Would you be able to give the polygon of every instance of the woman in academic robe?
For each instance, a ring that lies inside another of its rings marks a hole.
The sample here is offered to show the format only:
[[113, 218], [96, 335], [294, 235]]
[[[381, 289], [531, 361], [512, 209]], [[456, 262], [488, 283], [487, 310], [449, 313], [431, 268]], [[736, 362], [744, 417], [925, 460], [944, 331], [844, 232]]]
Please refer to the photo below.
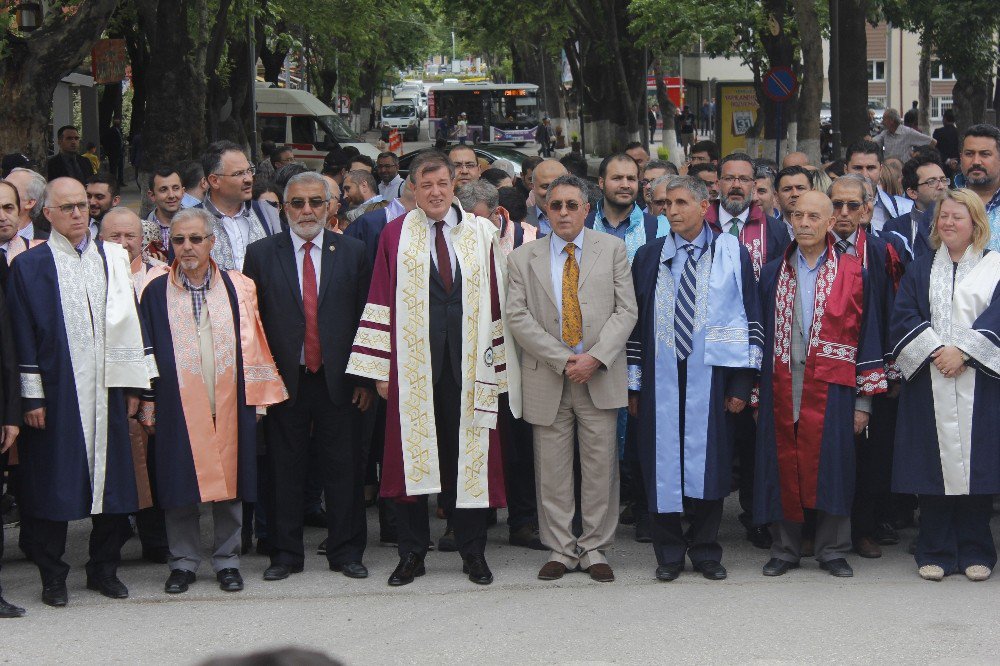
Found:
[[904, 376], [895, 441], [893, 492], [919, 495], [920, 523], [915, 556], [921, 578], [936, 581], [960, 571], [973, 581], [987, 580], [998, 558], [990, 528], [993, 494], [1000, 493], [1000, 333], [1000, 254], [986, 249], [991, 230], [983, 203], [972, 190], [947, 191], [936, 206], [929, 240], [934, 251], [911, 262], [901, 282], [891, 321], [892, 352]]

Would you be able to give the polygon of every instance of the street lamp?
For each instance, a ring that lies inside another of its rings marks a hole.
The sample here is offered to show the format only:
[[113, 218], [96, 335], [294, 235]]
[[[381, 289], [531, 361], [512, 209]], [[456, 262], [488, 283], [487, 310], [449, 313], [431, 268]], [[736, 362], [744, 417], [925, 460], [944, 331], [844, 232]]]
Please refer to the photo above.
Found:
[[25, 32], [31, 32], [40, 27], [42, 20], [42, 7], [40, 3], [36, 2], [22, 2], [16, 6], [16, 22], [20, 31]]

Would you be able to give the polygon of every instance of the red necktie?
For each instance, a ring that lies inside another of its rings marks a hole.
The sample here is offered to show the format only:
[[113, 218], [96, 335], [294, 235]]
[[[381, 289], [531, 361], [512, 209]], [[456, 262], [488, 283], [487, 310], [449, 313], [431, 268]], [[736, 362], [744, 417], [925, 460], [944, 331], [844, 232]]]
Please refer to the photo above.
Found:
[[318, 304], [317, 299], [318, 293], [314, 266], [311, 255], [312, 243], [308, 241], [302, 245], [304, 252], [302, 280], [302, 294], [305, 322], [304, 354], [306, 367], [309, 371], [314, 373], [318, 371], [322, 364], [322, 359], [318, 323]]
[[451, 291], [453, 283], [452, 270], [450, 256], [444, 234], [444, 220], [435, 222], [436, 231], [435, 244], [436, 248], [437, 262], [439, 274], [447, 292]]

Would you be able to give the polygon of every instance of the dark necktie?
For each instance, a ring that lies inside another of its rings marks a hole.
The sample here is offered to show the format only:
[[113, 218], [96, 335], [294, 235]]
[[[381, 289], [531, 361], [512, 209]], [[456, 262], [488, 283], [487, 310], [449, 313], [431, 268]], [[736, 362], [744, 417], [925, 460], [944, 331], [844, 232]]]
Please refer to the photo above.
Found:
[[318, 324], [318, 295], [315, 269], [311, 255], [312, 243], [308, 241], [302, 245], [304, 251], [302, 281], [302, 294], [305, 319], [304, 353], [306, 369], [314, 373], [318, 371], [322, 364], [322, 360]]
[[444, 234], [444, 220], [435, 222], [436, 233], [435, 238], [435, 246], [436, 250], [438, 271], [446, 292], [450, 292], [452, 288], [453, 282], [452, 270], [449, 251]]
[[[6, 249], [0, 248], [0, 254], [2, 254], [2, 258], [4, 263], [8, 263], [7, 259], [8, 255]], [[15, 238], [17, 238], [16, 235]]]
[[840, 239], [835, 244], [835, 248], [838, 253], [842, 254], [846, 254], [850, 248], [851, 244], [849, 240], [845, 239]]
[[696, 266], [697, 260], [695, 256], [696, 247], [692, 244], [682, 246], [687, 252], [687, 259], [684, 265], [676, 299], [674, 328], [675, 332], [676, 355], [679, 360], [684, 360], [689, 356], [693, 348], [692, 342], [696, 299]]

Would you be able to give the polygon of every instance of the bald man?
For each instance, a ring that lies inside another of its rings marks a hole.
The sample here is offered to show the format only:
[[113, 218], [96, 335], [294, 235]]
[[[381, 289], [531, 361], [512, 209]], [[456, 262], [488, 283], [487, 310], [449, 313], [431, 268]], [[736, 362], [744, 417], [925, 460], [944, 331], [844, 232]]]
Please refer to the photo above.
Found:
[[811, 166], [809, 157], [806, 153], [798, 151], [789, 153], [785, 156], [782, 162], [782, 169], [792, 166], [797, 166], [806, 167]]
[[[873, 395], [886, 392], [888, 386], [876, 311], [868, 306], [870, 286], [860, 258], [835, 251], [830, 231], [838, 220], [830, 200], [824, 193], [809, 191], [800, 195], [790, 216], [796, 241], [782, 257], [764, 266], [760, 279], [764, 327], [764, 349], [760, 378], [753, 518], [759, 524], [769, 524], [772, 538], [771, 558], [762, 569], [765, 576], [780, 576], [799, 566], [804, 510], [816, 510], [817, 517], [814, 553], [821, 568], [837, 578], [854, 575], [845, 555], [851, 550], [851, 512], [855, 482], [855, 435], [867, 428]], [[787, 326], [776, 326], [775, 321], [789, 322]]]
[[568, 173], [566, 167], [556, 159], [547, 159], [538, 164], [532, 175], [532, 192], [535, 201], [534, 206], [529, 206], [525, 222], [537, 228], [537, 237], [542, 237], [552, 232], [547, 213], [546, 200], [549, 185], [560, 176]]

